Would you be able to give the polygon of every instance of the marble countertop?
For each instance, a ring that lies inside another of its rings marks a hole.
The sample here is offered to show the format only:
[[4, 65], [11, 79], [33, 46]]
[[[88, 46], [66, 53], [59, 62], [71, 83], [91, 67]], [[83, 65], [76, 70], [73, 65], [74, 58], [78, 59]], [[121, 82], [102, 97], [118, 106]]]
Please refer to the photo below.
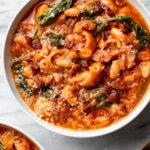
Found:
[[[3, 74], [2, 65], [0, 65], [0, 121], [9, 123], [19, 127], [23, 129], [33, 136], [37, 140], [41, 143], [46, 150], [140, 150], [146, 143], [150, 142], [150, 103], [147, 107], [134, 121], [125, 127], [111, 134], [100, 137], [88, 139], [78, 139], [65, 137], [54, 133], [49, 131], [35, 123], [31, 118], [24, 113], [16, 103], [9, 92], [5, 83]], [[12, 18], [16, 13], [18, 9], [26, 0], [0, 0], [0, 46], [1, 50], [0, 57], [0, 61], [2, 61], [2, 50], [5, 34], [8, 26]], [[146, 7], [150, 12], [150, 0], [141, 0]]]

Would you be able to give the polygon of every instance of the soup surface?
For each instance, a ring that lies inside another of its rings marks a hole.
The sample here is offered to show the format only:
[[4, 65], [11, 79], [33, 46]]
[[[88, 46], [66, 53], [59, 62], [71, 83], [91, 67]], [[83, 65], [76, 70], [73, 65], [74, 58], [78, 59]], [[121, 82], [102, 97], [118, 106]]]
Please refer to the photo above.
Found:
[[37, 146], [26, 137], [24, 135], [13, 129], [2, 127], [4, 126], [0, 126], [0, 150], [40, 150]]
[[61, 127], [77, 130], [82, 130], [99, 129], [110, 125], [118, 121], [132, 112], [143, 96], [149, 82], [150, 66], [150, 49], [149, 45], [150, 41], [149, 32], [149, 28], [144, 19], [137, 9], [128, 2], [124, 0], [61, 0], [48, 0], [44, 1], [40, 1], [25, 17], [19, 24], [12, 40], [11, 51], [11, 60], [10, 60], [13, 79], [22, 98], [25, 102], [33, 111], [37, 116], [51, 124]]

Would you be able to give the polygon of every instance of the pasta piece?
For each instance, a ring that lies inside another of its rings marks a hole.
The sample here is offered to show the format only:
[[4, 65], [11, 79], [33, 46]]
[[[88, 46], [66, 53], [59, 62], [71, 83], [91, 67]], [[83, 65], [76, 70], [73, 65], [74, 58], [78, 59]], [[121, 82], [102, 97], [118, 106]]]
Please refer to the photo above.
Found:
[[79, 5], [75, 5], [74, 7], [68, 9], [63, 13], [67, 16], [72, 17], [78, 17], [83, 9], [88, 9], [88, 6], [91, 4], [77, 4]]
[[45, 70], [49, 69], [52, 64], [53, 66], [52, 59], [53, 57], [58, 54], [62, 54], [62, 51], [58, 49], [57, 50], [53, 50], [50, 54], [50, 55], [40, 61], [40, 68], [41, 70]]
[[[114, 57], [118, 55], [120, 50], [122, 46], [119, 40], [117, 39], [108, 39], [107, 41], [103, 42], [100, 46], [101, 50], [96, 51], [93, 56], [93, 58], [92, 56], [93, 60], [100, 62], [108, 62]], [[107, 50], [108, 47], [108, 52]]]
[[117, 39], [110, 39], [105, 42], [103, 44], [102, 48], [103, 50], [111, 44], [116, 44], [118, 46], [116, 47], [120, 49], [121, 48], [121, 44], [119, 40]]
[[32, 79], [28, 79], [27, 81], [29, 88], [33, 88], [34, 84], [34, 80]]
[[87, 115], [89, 116], [84, 116], [84, 118], [82, 120], [83, 124], [88, 128], [90, 128], [94, 122], [94, 116], [91, 114]]
[[[75, 82], [81, 82], [85, 80], [86, 80], [86, 79], [89, 75], [89, 71], [84, 71], [86, 72], [83, 72], [77, 75], [73, 78], [72, 79], [71, 81], [74, 83]], [[81, 85], [83, 83], [78, 83]]]
[[75, 64], [71, 61], [74, 59], [77, 59], [78, 57], [77, 53], [75, 51], [71, 51], [68, 53], [65, 54], [67, 55], [61, 56], [55, 59], [55, 61], [56, 65], [61, 67], [68, 68], [73, 66], [71, 65]]
[[34, 108], [37, 115], [41, 118], [44, 116], [45, 117], [50, 117], [51, 115], [51, 114], [50, 110], [52, 106], [51, 105], [50, 101], [49, 101], [45, 99], [39, 99], [36, 103]]
[[43, 76], [42, 75], [41, 79], [45, 85], [50, 85], [51, 84], [53, 80], [53, 76], [51, 75], [49, 75], [45, 76], [47, 75]]
[[64, 14], [60, 14], [56, 19], [54, 23], [53, 22], [53, 26], [65, 23], [66, 17], [66, 15]]
[[112, 1], [114, 0], [101, 0], [101, 2], [107, 6], [109, 8], [115, 13], [117, 12], [117, 9], [118, 11], [116, 4]]
[[27, 67], [23, 67], [23, 71], [26, 78], [30, 78], [32, 76], [32, 72], [30, 66], [25, 66]]
[[95, 49], [96, 45], [96, 41], [92, 34], [91, 34], [88, 32], [84, 31], [82, 34], [85, 36], [86, 40], [85, 47], [81, 49], [80, 48], [79, 54], [82, 59], [89, 59], [92, 55], [92, 54]]
[[[126, 56], [126, 63], [125, 61], [126, 65], [126, 68], [130, 69], [131, 68], [135, 65], [136, 56], [137, 55], [131, 52], [133, 51], [130, 51]], [[127, 50], [128, 50], [128, 49], [127, 48]]]
[[124, 77], [124, 81], [130, 83], [134, 82], [134, 81], [136, 77], [134, 74], [130, 74], [132, 75], [128, 75]]
[[91, 34], [88, 32], [84, 31], [83, 34], [85, 37], [86, 38], [85, 49], [91, 49], [89, 50], [94, 51], [96, 46], [96, 41], [92, 34]]
[[67, 16], [72, 17], [76, 17], [80, 15], [80, 10], [77, 8], [71, 8], [69, 9], [68, 9], [63, 13]]
[[118, 16], [127, 16], [134, 17], [132, 16], [131, 16], [130, 11], [130, 7], [126, 6], [124, 7], [119, 11]]
[[128, 41], [129, 43], [133, 43], [136, 39], [136, 33], [134, 32], [132, 32], [128, 34]]
[[68, 59], [63, 56], [61, 56], [56, 59], [55, 60], [56, 65], [61, 67], [68, 68], [72, 66], [73, 65], [72, 61]]
[[13, 40], [15, 43], [22, 44], [22, 45], [26, 44], [26, 40], [24, 36], [23, 35], [19, 35], [19, 34], [15, 36]]
[[92, 51], [89, 49], [81, 49], [80, 52], [80, 57], [83, 59], [89, 59], [92, 55]]
[[142, 74], [143, 79], [144, 78], [148, 78], [150, 73], [150, 62], [148, 61], [144, 62], [143, 62], [141, 66], [140, 66]]
[[[119, 105], [115, 104], [114, 103], [110, 109], [110, 112], [111, 116], [114, 116], [118, 114], [121, 116], [124, 116], [125, 115], [125, 111], [124, 113], [120, 108]], [[129, 105], [128, 103], [127, 105]]]
[[94, 122], [94, 124], [95, 124], [97, 128], [101, 128], [109, 125], [110, 121], [109, 117], [103, 116], [99, 116], [101, 117], [97, 117]]
[[50, 51], [46, 48], [42, 48], [44, 49], [38, 50], [36, 51], [34, 57], [35, 62], [36, 61], [40, 61], [42, 59], [46, 56], [48, 56], [49, 52]]
[[88, 8], [90, 4], [91, 3], [82, 3], [84, 4], [79, 4], [75, 5], [75, 9], [76, 8], [80, 9], [80, 11], [84, 9], [88, 9]]
[[128, 37], [127, 35], [123, 34], [120, 30], [116, 28], [112, 28], [111, 30], [111, 34], [113, 38], [121, 41], [122, 42], [127, 43]]
[[111, 66], [110, 73], [110, 78], [112, 79], [116, 79], [120, 73], [120, 64], [119, 60], [114, 60], [116, 61], [113, 61]]
[[116, 6], [121, 7], [125, 6], [126, 2], [127, 1], [120, 0], [116, 0], [114, 1], [116, 4]]
[[146, 61], [150, 60], [150, 52], [147, 48], [147, 50], [141, 51], [138, 53], [138, 60], [141, 61]]
[[109, 52], [102, 50], [98, 50], [93, 54], [92, 58], [94, 61], [103, 63], [104, 62], [109, 62], [112, 58], [112, 57]]
[[1, 141], [5, 148], [9, 150], [11, 150], [13, 146], [15, 140], [14, 135], [14, 131], [9, 130], [3, 134], [1, 138]]
[[80, 21], [80, 22], [76, 24], [75, 28], [75, 32], [77, 33], [81, 33], [84, 31], [82, 30], [92, 31], [96, 28], [96, 24], [89, 20], [82, 20], [84, 21]]
[[121, 55], [120, 60], [120, 68], [121, 70], [125, 70], [126, 68], [126, 57], [123, 53], [123, 55]]
[[46, 14], [47, 10], [48, 12], [49, 6], [47, 4], [43, 4], [37, 8], [36, 11], [35, 19], [36, 19], [40, 16]]
[[84, 72], [76, 75], [72, 80], [73, 84], [74, 82], [78, 82], [80, 85], [80, 86], [87, 87], [87, 88], [95, 86], [95, 85], [101, 81], [101, 73], [104, 67], [105, 66], [99, 63], [94, 63], [89, 67], [89, 71]]
[[20, 138], [18, 137], [16, 141], [14, 142], [15, 148], [17, 150], [30, 150], [30, 145], [27, 141], [26, 139]]
[[54, 81], [57, 83], [61, 83], [63, 81], [63, 77], [62, 74], [57, 73], [53, 73]]
[[78, 100], [76, 95], [75, 95], [73, 87], [69, 85], [67, 85], [64, 89], [62, 93], [63, 96], [71, 106], [76, 106], [78, 104]]

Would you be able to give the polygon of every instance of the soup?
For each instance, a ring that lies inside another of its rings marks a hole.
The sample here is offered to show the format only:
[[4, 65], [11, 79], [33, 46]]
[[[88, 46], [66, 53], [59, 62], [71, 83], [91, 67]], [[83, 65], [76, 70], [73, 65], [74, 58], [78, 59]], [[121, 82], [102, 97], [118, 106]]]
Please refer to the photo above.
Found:
[[37, 147], [34, 143], [21, 133], [20, 133], [17, 131], [16, 130], [1, 126], [0, 127], [0, 149], [3, 150], [39, 150], [41, 149]]
[[49, 123], [61, 127], [81, 131], [86, 130], [90, 130], [103, 128], [117, 122], [124, 117], [131, 113], [142, 98], [149, 84], [150, 64], [150, 51], [149, 42], [150, 44], [149, 28], [143, 17], [134, 6], [127, 1], [123, 0], [73, 0], [47, 0], [43, 1], [39, 1], [34, 7], [24, 18], [19, 24], [12, 40], [11, 49], [11, 58], [10, 62], [11, 66], [12, 74], [17, 90], [24, 101], [32, 110], [37, 116]]

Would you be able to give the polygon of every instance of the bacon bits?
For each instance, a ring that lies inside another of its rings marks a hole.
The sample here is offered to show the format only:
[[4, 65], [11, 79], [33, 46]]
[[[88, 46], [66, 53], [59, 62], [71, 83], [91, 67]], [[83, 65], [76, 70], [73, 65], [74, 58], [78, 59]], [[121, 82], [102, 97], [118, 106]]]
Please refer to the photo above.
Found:
[[116, 93], [112, 93], [108, 98], [107, 101], [109, 102], [118, 103], [119, 101], [119, 99]]
[[25, 38], [29, 46], [33, 48], [34, 50], [38, 49], [42, 49], [42, 46], [39, 40], [31, 38], [32, 37], [26, 36]]
[[76, 75], [80, 70], [80, 66], [78, 65], [74, 65], [72, 68], [70, 73], [72, 77], [73, 76]]
[[93, 109], [93, 106], [90, 104], [86, 106], [85, 107], [83, 110], [83, 112], [87, 115], [91, 113]]
[[110, 95], [113, 89], [113, 87], [109, 85], [105, 85], [104, 88], [104, 92], [106, 95]]
[[39, 73], [40, 71], [39, 65], [35, 62], [32, 62], [31, 65], [31, 67], [33, 75], [35, 75]]

